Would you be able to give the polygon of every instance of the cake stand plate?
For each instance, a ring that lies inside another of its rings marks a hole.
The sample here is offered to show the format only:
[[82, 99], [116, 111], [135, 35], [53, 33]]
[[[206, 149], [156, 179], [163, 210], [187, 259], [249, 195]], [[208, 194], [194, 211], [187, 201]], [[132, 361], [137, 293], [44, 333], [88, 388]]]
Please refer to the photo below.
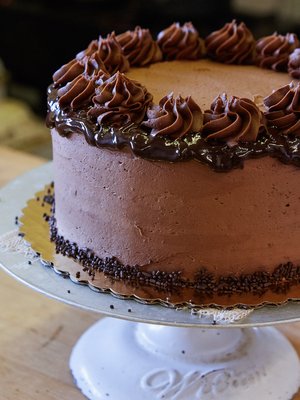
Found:
[[[281, 306], [265, 306], [255, 310], [242, 320], [230, 324], [218, 325], [209, 317], [194, 315], [187, 309], [166, 308], [159, 305], [144, 305], [132, 300], [123, 300], [104, 293], [95, 293], [86, 286], [77, 285], [67, 279], [63, 279], [49, 268], [41, 266], [38, 259], [30, 265], [24, 261], [24, 254], [13, 254], [0, 251], [0, 264], [8, 273], [32, 288], [51, 297], [77, 307], [110, 315], [119, 319], [106, 318], [99, 321], [83, 334], [73, 349], [70, 361], [70, 365], [75, 381], [84, 394], [91, 400], [109, 399], [167, 399], [171, 400], [202, 399], [206, 400], [219, 399], [251, 399], [255, 397], [266, 400], [271, 399], [290, 400], [300, 386], [300, 365], [295, 351], [288, 341], [276, 329], [261, 326], [300, 320], [300, 306], [298, 302], [289, 302]], [[2, 222], [0, 226], [0, 235], [13, 230], [15, 217], [25, 205], [27, 199], [31, 197], [47, 183], [51, 181], [51, 163], [32, 171], [14, 181], [0, 191], [0, 213]]]
[[90, 400], [112, 399], [117, 400], [163, 399], [174, 400], [252, 400], [256, 398], [266, 400], [290, 400], [297, 391], [300, 383], [300, 372], [298, 356], [285, 337], [274, 328], [222, 329], [198, 329], [179, 327], [171, 327], [131, 322], [106, 318], [91, 327], [78, 341], [71, 354], [70, 366], [77, 385]]

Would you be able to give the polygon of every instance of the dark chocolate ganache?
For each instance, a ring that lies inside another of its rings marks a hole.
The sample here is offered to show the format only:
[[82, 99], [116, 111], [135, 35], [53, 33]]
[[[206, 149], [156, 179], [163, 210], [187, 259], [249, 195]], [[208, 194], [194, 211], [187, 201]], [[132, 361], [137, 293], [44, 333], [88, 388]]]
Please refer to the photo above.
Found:
[[60, 107], [57, 94], [58, 89], [51, 85], [48, 90], [48, 106], [47, 127], [56, 129], [61, 136], [68, 136], [74, 133], [83, 134], [90, 145], [101, 148], [105, 147], [114, 150], [119, 150], [127, 146], [137, 156], [153, 160], [162, 160], [171, 162], [184, 161], [193, 159], [208, 165], [216, 171], [228, 171], [234, 168], [242, 167], [245, 159], [270, 155], [285, 163], [300, 166], [300, 136], [281, 134], [271, 127], [262, 129], [256, 141], [248, 142], [240, 142], [233, 146], [229, 146], [226, 142], [208, 141], [199, 133], [188, 134], [179, 139], [175, 140], [162, 136], [151, 136], [148, 129], [132, 123], [122, 128], [118, 128], [100, 125], [89, 118], [88, 113], [90, 106], [78, 111]]

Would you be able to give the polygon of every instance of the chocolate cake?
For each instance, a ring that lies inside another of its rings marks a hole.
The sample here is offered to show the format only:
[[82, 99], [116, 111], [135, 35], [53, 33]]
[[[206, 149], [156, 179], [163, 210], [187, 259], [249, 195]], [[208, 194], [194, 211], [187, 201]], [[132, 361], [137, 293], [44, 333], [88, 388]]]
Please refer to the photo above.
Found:
[[162, 31], [155, 40], [148, 30], [140, 28], [117, 35], [113, 33], [90, 43], [88, 47], [55, 73], [48, 94], [48, 125], [52, 131], [55, 192], [55, 205], [50, 221], [51, 240], [55, 242], [57, 252], [74, 259], [97, 281], [103, 277], [119, 284], [123, 294], [133, 295], [138, 288], [145, 292], [144, 298], [157, 298], [170, 303], [216, 304], [221, 305], [247, 304], [256, 305], [265, 301], [278, 303], [299, 296], [300, 282], [300, 181], [300, 89], [298, 81], [300, 68], [299, 42], [295, 34], [267, 36], [256, 41], [244, 23], [233, 21], [202, 40], [191, 22], [181, 26], [177, 23]]

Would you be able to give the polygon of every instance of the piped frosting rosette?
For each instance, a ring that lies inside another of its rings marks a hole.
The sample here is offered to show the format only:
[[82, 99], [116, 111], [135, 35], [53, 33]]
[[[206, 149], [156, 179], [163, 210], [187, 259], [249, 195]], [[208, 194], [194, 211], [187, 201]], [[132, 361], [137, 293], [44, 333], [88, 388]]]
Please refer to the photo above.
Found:
[[165, 58], [168, 60], [194, 60], [199, 59], [203, 57], [205, 53], [205, 48], [203, 39], [200, 38], [197, 30], [196, 30], [191, 22], [187, 22], [181, 26], [179, 23], [174, 23], [170, 26], [164, 30], [159, 33], [157, 38], [157, 42], [161, 49]]
[[118, 70], [122, 72], [129, 70], [129, 63], [127, 59], [124, 55], [120, 46], [116, 40], [113, 32], [105, 38], [100, 37], [99, 40], [93, 40], [85, 50], [77, 54], [76, 58], [65, 64], [54, 73], [53, 78], [54, 85], [57, 86], [65, 85], [83, 74], [86, 76], [94, 76], [100, 72], [109, 74], [113, 74]]
[[286, 71], [288, 66], [289, 56], [300, 44], [298, 39], [296, 35], [292, 33], [288, 33], [285, 35], [281, 35], [276, 32], [273, 34], [262, 38], [257, 41], [256, 48], [257, 54], [256, 63], [259, 67], [272, 69], [276, 71]]
[[137, 82], [129, 79], [124, 74], [117, 72], [95, 89], [95, 95], [93, 98], [93, 107], [89, 110], [88, 114], [91, 118], [96, 119], [99, 124], [102, 124], [121, 128], [122, 127], [133, 123], [137, 124], [141, 122], [145, 115], [147, 107], [152, 100], [152, 95], [148, 92], [146, 88]]
[[238, 144], [240, 142], [252, 142], [256, 140], [263, 124], [263, 115], [254, 102], [246, 98], [239, 98], [234, 96], [228, 99], [226, 94], [218, 96], [213, 102], [210, 110], [205, 111], [204, 116], [204, 125], [202, 131], [202, 136], [206, 138], [207, 141], [216, 140], [225, 141], [231, 146]]
[[69, 108], [73, 110], [77, 110], [85, 107], [91, 104], [92, 99], [95, 94], [95, 87], [102, 83], [110, 77], [104, 72], [100, 70], [97, 74], [95, 73], [91, 75], [87, 74], [82, 74], [78, 76], [70, 82], [69, 82], [64, 86], [58, 89], [57, 93], [59, 100], [59, 105], [63, 108]]
[[87, 56], [89, 57], [97, 63], [101, 64], [102, 62], [104, 65], [106, 70], [111, 74], [113, 74], [118, 71], [124, 72], [129, 70], [129, 63], [127, 59], [123, 53], [121, 47], [116, 39], [115, 33], [113, 31], [110, 35], [109, 33], [106, 38], [99, 37], [99, 40], [93, 40], [89, 45], [87, 49], [77, 54], [76, 59], [79, 60]]
[[290, 55], [289, 58], [288, 67], [288, 71], [291, 76], [296, 79], [300, 79], [300, 48], [296, 48]]
[[131, 66], [143, 66], [147, 65], [151, 63], [157, 62], [162, 60], [162, 53], [156, 41], [154, 41], [150, 32], [148, 29], [143, 29], [138, 26], [132, 31], [129, 30], [123, 33], [116, 36], [116, 40], [120, 45], [122, 49], [123, 53], [127, 58]]
[[[54, 85], [50, 86], [48, 106], [49, 110], [48, 125], [51, 127], [58, 126], [61, 132], [70, 130], [70, 123], [77, 132], [83, 132], [90, 144], [95, 142], [96, 134], [99, 146], [109, 144], [113, 148], [126, 143], [136, 155], [151, 159], [164, 159], [171, 161], [195, 158], [211, 165], [218, 170], [227, 170], [241, 163], [247, 156], [279, 152], [281, 160], [284, 146], [284, 160], [290, 162], [297, 163], [299, 148], [300, 126], [299, 84], [292, 83], [277, 90], [264, 99], [265, 113], [261, 112], [255, 103], [249, 99], [219, 95], [203, 115], [200, 108], [190, 96], [184, 98], [170, 94], [163, 97], [158, 105], [152, 104], [152, 96], [143, 85], [130, 79], [120, 71], [127, 71], [129, 66], [128, 57], [133, 66], [144, 66], [160, 60], [162, 56], [157, 43], [153, 39], [149, 30], [137, 27], [132, 31], [128, 31], [116, 37], [114, 33], [91, 42], [87, 49], [77, 54], [76, 58], [63, 66], [53, 75]], [[239, 24], [233, 21], [206, 38], [208, 55], [218, 61], [229, 63], [247, 63], [253, 60], [255, 42], [252, 35], [243, 23]], [[203, 43], [191, 22], [180, 26], [177, 22], [161, 32], [158, 38], [165, 59], [196, 59], [203, 55]], [[289, 59], [289, 72], [293, 77], [300, 78], [300, 49], [296, 48], [290, 55], [291, 50], [299, 44], [296, 34], [288, 34], [284, 36], [275, 34], [260, 40], [263, 50], [260, 55], [271, 61], [270, 68], [277, 70], [282, 68], [282, 60]], [[107, 135], [106, 127], [112, 127]], [[221, 149], [226, 149], [223, 154]]]
[[201, 130], [203, 122], [203, 116], [200, 108], [190, 96], [183, 98], [180, 95], [174, 98], [173, 93], [171, 93], [160, 100], [159, 105], [154, 105], [150, 106], [147, 112], [147, 120], [143, 122], [143, 126], [151, 129], [150, 134], [152, 137], [161, 136], [175, 140], [183, 137], [189, 133], [196, 133]]
[[56, 86], [60, 86], [65, 85], [69, 82], [73, 81], [76, 78], [83, 74], [91, 76], [99, 71], [107, 72], [106, 68], [102, 62], [97, 62], [86, 56], [81, 59], [74, 59], [64, 65], [56, 71], [53, 75], [53, 81]]
[[265, 115], [269, 126], [283, 134], [293, 134], [300, 137], [300, 84], [292, 82], [291, 83], [276, 90], [269, 96], [264, 99], [264, 104], [267, 109]]
[[209, 57], [217, 61], [229, 64], [248, 64], [253, 63], [255, 52], [255, 39], [250, 31], [243, 22], [238, 24], [234, 19], [231, 23], [226, 23], [224, 27], [208, 35], [205, 40], [206, 50]]

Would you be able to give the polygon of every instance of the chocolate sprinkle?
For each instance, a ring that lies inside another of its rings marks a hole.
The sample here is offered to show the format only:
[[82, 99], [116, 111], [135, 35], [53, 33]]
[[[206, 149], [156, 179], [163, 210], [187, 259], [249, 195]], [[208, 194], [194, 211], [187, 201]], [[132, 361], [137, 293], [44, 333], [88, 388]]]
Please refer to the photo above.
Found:
[[[275, 293], [287, 293], [291, 287], [300, 283], [300, 265], [296, 265], [291, 262], [283, 263], [277, 266], [272, 272], [264, 271], [258, 271], [249, 274], [217, 276], [207, 270], [206, 268], [200, 267], [192, 280], [187, 279], [183, 277], [181, 271], [175, 271], [168, 273], [159, 270], [147, 271], [142, 271], [138, 265], [131, 266], [122, 264], [117, 258], [113, 257], [100, 258], [91, 250], [87, 248], [79, 248], [76, 243], [73, 243], [59, 235], [57, 231], [54, 213], [54, 195], [48, 195], [52, 197], [52, 214], [49, 219], [50, 233], [50, 240], [55, 243], [56, 252], [71, 258], [82, 265], [84, 271], [93, 279], [96, 273], [102, 272], [113, 281], [123, 281], [128, 285], [135, 287], [143, 286], [154, 287], [157, 291], [161, 291], [171, 293], [178, 292], [184, 288], [192, 288], [197, 295], [209, 298], [216, 294], [222, 296], [230, 296], [234, 294], [252, 293], [254, 295], [261, 296], [268, 291]], [[75, 277], [79, 278], [81, 272], [77, 272]], [[129, 308], [127, 312], [132, 312]]]
[[52, 194], [51, 195], [51, 191], [50, 193], [48, 188], [48, 194], [43, 197], [43, 202], [48, 204], [51, 205], [53, 204], [54, 200], [54, 198]]

